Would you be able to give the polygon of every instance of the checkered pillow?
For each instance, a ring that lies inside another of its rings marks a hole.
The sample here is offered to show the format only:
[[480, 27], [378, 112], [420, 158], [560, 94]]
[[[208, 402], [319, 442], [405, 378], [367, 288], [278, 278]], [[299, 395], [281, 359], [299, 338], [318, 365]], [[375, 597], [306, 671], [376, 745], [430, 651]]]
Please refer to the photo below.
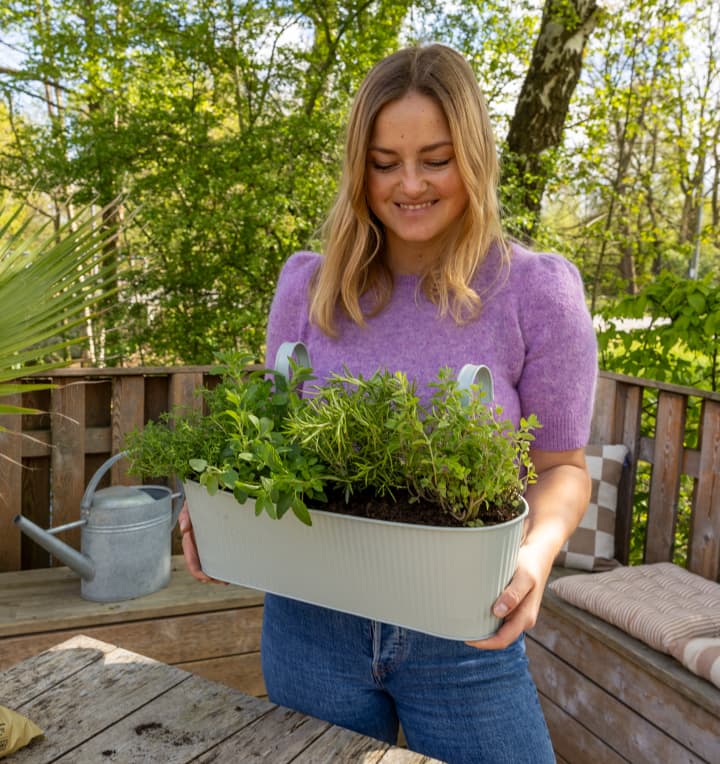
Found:
[[588, 445], [585, 450], [586, 459], [592, 482], [592, 491], [589, 506], [579, 526], [564, 545], [555, 560], [555, 564], [563, 567], [589, 571], [607, 570], [620, 564], [614, 559], [615, 525], [618, 486], [628, 451], [627, 446], [622, 445]]

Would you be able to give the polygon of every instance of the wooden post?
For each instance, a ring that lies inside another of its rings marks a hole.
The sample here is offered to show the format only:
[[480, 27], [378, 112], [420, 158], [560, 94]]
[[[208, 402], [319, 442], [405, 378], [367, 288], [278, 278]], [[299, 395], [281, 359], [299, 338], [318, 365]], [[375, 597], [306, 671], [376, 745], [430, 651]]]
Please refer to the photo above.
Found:
[[685, 429], [686, 396], [665, 391], [659, 392], [654, 443], [654, 453], [648, 512], [648, 534], [646, 539], [645, 562], [650, 563], [672, 560], [672, 554], [677, 513], [677, 504], [683, 460], [683, 448]]
[[[144, 376], [117, 376], [113, 379], [112, 398], [111, 442], [113, 455], [124, 449], [124, 438], [130, 432], [136, 429], [142, 429], [144, 422], [144, 406], [145, 384]], [[113, 485], [131, 485], [137, 483], [137, 479], [127, 474], [128, 464], [124, 458], [112, 465], [111, 472], [111, 481]]]
[[688, 569], [711, 580], [720, 581], [720, 402], [704, 399], [701, 424], [699, 477], [696, 483], [693, 498], [692, 516], [688, 556]]
[[[21, 419], [20, 415], [0, 415], [0, 426], [8, 429], [4, 432], [0, 431], [0, 572], [19, 570], [21, 566], [21, 533], [12, 523], [14, 515], [21, 513], [22, 464]], [[8, 405], [17, 406], [22, 405], [22, 394], [15, 394], [4, 397], [3, 402]]]
[[[83, 382], [67, 378], [60, 378], [56, 389], [52, 389], [51, 400], [52, 438], [51, 460], [52, 472], [51, 488], [53, 497], [52, 514], [52, 525], [56, 526], [80, 519], [80, 505], [86, 484], [85, 465], [85, 387]], [[80, 549], [80, 529], [74, 529], [63, 534], [63, 539], [76, 549]]]

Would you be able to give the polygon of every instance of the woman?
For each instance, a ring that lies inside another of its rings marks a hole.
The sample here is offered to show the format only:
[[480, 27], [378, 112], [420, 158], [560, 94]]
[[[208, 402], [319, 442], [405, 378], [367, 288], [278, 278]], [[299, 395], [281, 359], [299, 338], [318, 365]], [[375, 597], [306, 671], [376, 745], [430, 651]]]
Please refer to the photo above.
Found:
[[[262, 642], [263, 673], [271, 700], [392, 743], [401, 724], [410, 748], [449, 762], [554, 762], [554, 755], [524, 653], [523, 632], [534, 625], [554, 557], [580, 520], [589, 500], [589, 481], [584, 460], [596, 375], [596, 344], [577, 269], [559, 256], [532, 253], [503, 239], [497, 200], [498, 164], [487, 110], [470, 66], [458, 53], [440, 44], [400, 50], [374, 66], [359, 89], [350, 116], [340, 191], [327, 223], [325, 256], [303, 251], [290, 257], [280, 277], [268, 323], [267, 357], [272, 360], [281, 341], [300, 340], [308, 346], [315, 374], [321, 380], [347, 365], [353, 373], [369, 374], [380, 368], [404, 371], [422, 387], [445, 365], [458, 370], [466, 363], [484, 363], [493, 370], [496, 402], [513, 421], [534, 412], [542, 423], [531, 453], [539, 478], [526, 492], [530, 513], [515, 575], [493, 607], [504, 623], [493, 637], [470, 643], [441, 639], [267, 594]], [[183, 541], [190, 570], [202, 580], [191, 533]], [[189, 518], [183, 513], [180, 527], [189, 532]]]

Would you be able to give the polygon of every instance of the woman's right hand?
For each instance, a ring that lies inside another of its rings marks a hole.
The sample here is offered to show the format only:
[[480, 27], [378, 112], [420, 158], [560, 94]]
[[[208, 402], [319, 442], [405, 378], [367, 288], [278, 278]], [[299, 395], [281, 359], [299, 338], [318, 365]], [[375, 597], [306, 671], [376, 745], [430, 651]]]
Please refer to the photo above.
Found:
[[185, 502], [178, 517], [178, 523], [180, 531], [182, 535], [182, 548], [186, 566], [193, 577], [202, 582], [224, 583], [208, 576], [202, 571], [187, 503]]

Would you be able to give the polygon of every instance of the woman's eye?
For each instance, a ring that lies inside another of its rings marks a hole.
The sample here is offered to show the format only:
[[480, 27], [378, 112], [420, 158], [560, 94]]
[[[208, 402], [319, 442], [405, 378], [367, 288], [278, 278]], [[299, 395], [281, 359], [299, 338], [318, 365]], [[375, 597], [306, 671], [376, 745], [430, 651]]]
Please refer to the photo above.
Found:
[[379, 171], [388, 171], [392, 169], [396, 166], [395, 163], [381, 163], [373, 160], [372, 164], [373, 168]]
[[450, 159], [436, 160], [428, 160], [426, 163], [429, 167], [434, 168], [441, 168], [446, 166], [450, 163]]

